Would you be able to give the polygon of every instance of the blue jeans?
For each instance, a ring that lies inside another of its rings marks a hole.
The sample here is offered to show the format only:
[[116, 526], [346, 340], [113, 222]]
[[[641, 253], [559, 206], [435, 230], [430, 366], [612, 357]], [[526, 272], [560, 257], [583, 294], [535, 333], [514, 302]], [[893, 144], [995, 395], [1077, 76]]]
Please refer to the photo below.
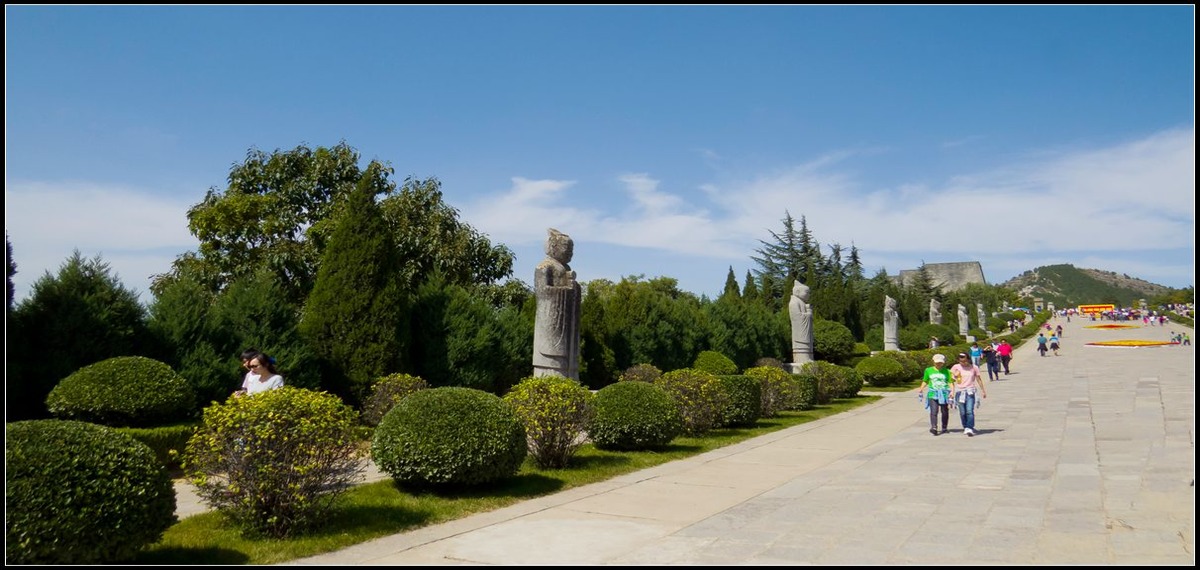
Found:
[[[974, 430], [975, 426], [975, 408], [976, 394], [966, 393], [960, 393], [961, 395], [956, 395], [957, 406], [959, 412], [961, 424], [964, 429], [970, 429]], [[964, 397], [966, 400], [957, 400], [960, 397]]]

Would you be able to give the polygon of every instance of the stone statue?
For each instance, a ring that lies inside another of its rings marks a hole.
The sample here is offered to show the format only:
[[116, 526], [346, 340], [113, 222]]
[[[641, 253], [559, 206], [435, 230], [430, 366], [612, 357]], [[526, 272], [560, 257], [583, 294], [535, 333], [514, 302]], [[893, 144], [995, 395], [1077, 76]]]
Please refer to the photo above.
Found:
[[930, 299], [930, 324], [941, 325], [943, 321], [941, 310], [940, 311], [941, 303], [936, 299]]
[[987, 316], [984, 307], [983, 303], [976, 303], [977, 313], [977, 327], [981, 328], [986, 330]]
[[568, 235], [550, 227], [545, 249], [547, 256], [535, 269], [534, 284], [536, 303], [533, 349], [533, 376], [559, 375], [579, 380], [581, 288], [576, 279], [576, 273], [568, 265], [573, 256], [573, 241]]
[[885, 295], [884, 318], [884, 351], [899, 351], [900, 349], [898, 338], [899, 324], [899, 318], [897, 308], [897, 301], [889, 296]]
[[811, 308], [807, 302], [809, 291], [809, 287], [798, 280], [794, 282], [789, 307], [792, 335], [792, 353], [793, 369], [797, 368], [808, 362], [813, 361], [813, 354], [814, 338]]
[[964, 337], [968, 336], [969, 332], [969, 322], [966, 307], [960, 303], [957, 310], [958, 316], [959, 334]]

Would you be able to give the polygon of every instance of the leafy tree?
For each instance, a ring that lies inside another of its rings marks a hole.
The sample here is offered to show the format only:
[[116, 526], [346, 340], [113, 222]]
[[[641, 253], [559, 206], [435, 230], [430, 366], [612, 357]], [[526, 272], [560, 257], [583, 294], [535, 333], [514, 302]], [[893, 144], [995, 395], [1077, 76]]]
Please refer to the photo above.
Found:
[[86, 260], [76, 249], [54, 277], [48, 272], [33, 284], [31, 296], [19, 303], [13, 313], [13, 322], [20, 335], [19, 350], [6, 356], [21, 363], [9, 369], [6, 379], [8, 419], [43, 418], [47, 415], [45, 399], [55, 384], [79, 368], [111, 357], [141, 354], [152, 342], [146, 323], [146, 311], [139, 301], [136, 293], [124, 287], [100, 256]]
[[332, 148], [299, 146], [289, 151], [264, 152], [251, 148], [243, 162], [232, 167], [226, 189], [210, 188], [203, 200], [188, 211], [189, 229], [201, 243], [197, 251], [178, 256], [168, 273], [156, 276], [151, 289], [156, 293], [167, 283], [187, 273], [216, 293], [237, 278], [265, 266], [275, 273], [286, 291], [286, 301], [299, 308], [313, 288], [325, 248], [352, 193], [362, 182], [374, 190], [395, 247], [407, 262], [398, 271], [402, 287], [411, 287], [436, 266], [450, 282], [486, 284], [511, 274], [513, 254], [504, 246], [492, 246], [484, 236], [457, 218], [458, 212], [443, 202], [438, 180], [406, 180], [399, 192], [390, 177], [394, 171], [388, 164], [373, 160], [360, 170], [358, 153], [343, 141]]
[[606, 280], [595, 280], [587, 284], [581, 304], [580, 335], [581, 335], [580, 374], [581, 383], [593, 390], [598, 390], [616, 381], [620, 373], [616, 363], [616, 356], [609, 344], [610, 336], [605, 328], [606, 316], [606, 306], [602, 295], [602, 291], [611, 291], [613, 284]]
[[602, 297], [605, 302], [605, 330], [616, 359], [616, 369], [623, 370], [635, 364], [653, 364], [663, 370], [673, 370], [688, 367], [702, 348], [708, 326], [707, 320], [695, 295], [678, 290], [676, 279], [663, 277], [641, 282], [641, 276], [625, 278]]
[[758, 288], [755, 283], [753, 276], [750, 270], [747, 270], [741, 295], [743, 299], [757, 301], [760, 297]]
[[459, 211], [444, 202], [440, 182], [435, 179], [417, 180], [408, 178], [398, 192], [390, 195], [379, 203], [383, 214], [393, 232], [401, 257], [406, 260], [402, 274], [402, 284], [408, 288], [414, 288], [427, 276], [438, 272], [447, 283], [462, 285], [489, 284], [512, 275], [514, 254], [504, 245], [492, 245], [486, 236], [458, 219]]
[[[325, 249], [315, 283], [299, 327], [303, 336], [322, 361], [328, 388], [355, 405], [365, 398], [374, 379], [399, 370], [406, 340], [401, 333], [408, 312], [409, 302], [397, 279], [402, 264], [375, 197], [386, 183], [378, 172], [367, 172], [352, 195]], [[383, 168], [374, 164], [367, 169], [371, 171]]]
[[790, 345], [790, 320], [786, 336], [782, 335], [774, 314], [765, 306], [752, 300], [747, 301], [737, 297], [723, 296], [703, 306], [710, 326], [709, 344], [713, 350], [729, 356], [740, 370], [750, 368], [760, 358], [766, 356], [777, 358], [787, 353], [779, 350]]

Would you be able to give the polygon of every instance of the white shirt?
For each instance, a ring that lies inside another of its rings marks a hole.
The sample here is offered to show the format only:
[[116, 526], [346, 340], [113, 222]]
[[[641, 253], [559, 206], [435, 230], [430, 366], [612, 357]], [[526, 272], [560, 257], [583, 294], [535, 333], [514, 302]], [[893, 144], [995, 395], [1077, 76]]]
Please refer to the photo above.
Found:
[[248, 375], [247, 382], [247, 394], [254, 394], [281, 387], [284, 385], [283, 376], [276, 374], [265, 379], [257, 375], [252, 379]]

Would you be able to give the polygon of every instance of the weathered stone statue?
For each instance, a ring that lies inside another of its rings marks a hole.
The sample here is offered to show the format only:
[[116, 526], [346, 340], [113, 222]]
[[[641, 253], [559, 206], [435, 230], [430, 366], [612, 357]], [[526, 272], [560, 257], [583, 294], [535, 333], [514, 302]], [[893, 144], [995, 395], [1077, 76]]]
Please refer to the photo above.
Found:
[[576, 273], [568, 266], [573, 256], [573, 240], [568, 236], [551, 227], [545, 249], [547, 256], [535, 269], [534, 283], [536, 306], [533, 348], [533, 376], [559, 375], [579, 380], [579, 368], [581, 288], [576, 279]]
[[941, 325], [943, 321], [941, 310], [940, 311], [941, 303], [936, 299], [930, 299], [930, 324]]
[[792, 339], [792, 354], [793, 370], [808, 362], [813, 361], [813, 355], [814, 337], [812, 319], [812, 311], [807, 301], [809, 293], [809, 287], [797, 280], [793, 285], [792, 293], [789, 303], [789, 312], [791, 321]]
[[977, 327], [981, 328], [986, 330], [987, 318], [983, 303], [976, 303], [977, 315]]
[[900, 349], [898, 338], [899, 322], [899, 318], [897, 308], [897, 301], [889, 296], [885, 295], [885, 302], [883, 319], [884, 341], [884, 351], [899, 351]]
[[966, 337], [969, 333], [969, 322], [966, 307], [960, 303], [957, 310], [958, 315], [959, 335]]

